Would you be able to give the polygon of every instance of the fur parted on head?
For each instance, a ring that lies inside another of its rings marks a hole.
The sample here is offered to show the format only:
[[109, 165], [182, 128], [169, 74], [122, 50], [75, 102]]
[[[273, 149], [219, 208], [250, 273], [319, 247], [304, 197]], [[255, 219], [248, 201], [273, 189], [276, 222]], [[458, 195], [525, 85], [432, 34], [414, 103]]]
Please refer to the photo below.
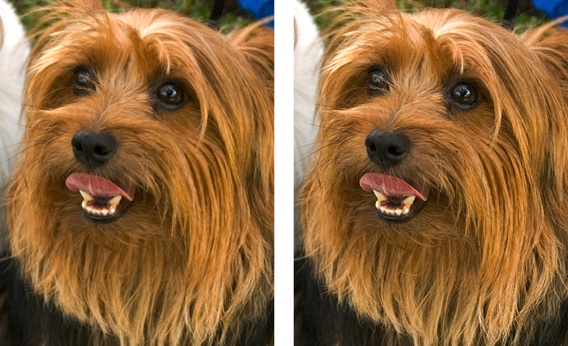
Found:
[[409, 337], [418, 345], [455, 345], [513, 343], [532, 333], [535, 321], [554, 319], [561, 301], [567, 299], [566, 272], [567, 221], [565, 209], [568, 172], [568, 33], [550, 25], [517, 35], [483, 19], [454, 9], [426, 10], [414, 15], [385, 10], [383, 0], [350, 2], [340, 20], [344, 24], [332, 34], [322, 72], [319, 108], [320, 125], [313, 162], [303, 192], [302, 215], [306, 254], [313, 260], [317, 273], [329, 291], [361, 317], [386, 326], [396, 344]]
[[[40, 33], [31, 59], [27, 81], [25, 116], [27, 123], [21, 150], [22, 156], [10, 186], [8, 198], [11, 252], [23, 266], [23, 274], [36, 292], [68, 315], [94, 327], [102, 343], [107, 334], [124, 344], [180, 345], [219, 344], [244, 331], [238, 329], [248, 321], [262, 320], [272, 295], [273, 213], [273, 33], [256, 24], [225, 37], [203, 25], [161, 9], [135, 9], [119, 14], [105, 13], [100, 4], [92, 1], [67, 1], [52, 6], [46, 20], [57, 20]], [[114, 218], [82, 208], [82, 203], [95, 208], [116, 207]], [[110, 200], [112, 191], [123, 196], [117, 207]], [[83, 198], [78, 190], [85, 190], [93, 196]], [[94, 140], [93, 154], [87, 151]]]

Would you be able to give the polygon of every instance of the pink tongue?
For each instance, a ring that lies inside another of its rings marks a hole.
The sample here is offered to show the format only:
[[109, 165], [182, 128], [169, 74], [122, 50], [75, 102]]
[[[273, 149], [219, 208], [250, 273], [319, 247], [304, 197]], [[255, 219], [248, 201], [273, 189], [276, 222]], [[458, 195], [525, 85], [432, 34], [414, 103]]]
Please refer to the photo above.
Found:
[[419, 191], [404, 181], [392, 176], [374, 173], [367, 173], [362, 176], [359, 183], [363, 189], [370, 192], [374, 190], [382, 193], [387, 196], [392, 197], [402, 198], [413, 195], [424, 201], [427, 201], [428, 191], [428, 187], [426, 186]]
[[134, 189], [129, 188], [129, 192], [126, 192], [112, 182], [101, 177], [82, 173], [74, 173], [69, 175], [66, 181], [67, 188], [74, 192], [78, 192], [80, 190], [87, 192], [93, 196], [105, 198], [110, 198], [119, 195], [131, 201], [133, 200]]

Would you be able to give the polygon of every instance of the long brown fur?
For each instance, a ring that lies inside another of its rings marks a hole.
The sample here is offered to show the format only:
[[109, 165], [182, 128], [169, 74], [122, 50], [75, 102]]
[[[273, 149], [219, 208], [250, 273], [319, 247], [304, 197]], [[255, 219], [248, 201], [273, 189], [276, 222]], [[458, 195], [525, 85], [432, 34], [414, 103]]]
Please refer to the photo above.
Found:
[[[524, 336], [531, 336], [537, 322], [556, 318], [560, 303], [568, 298], [566, 261], [568, 240], [566, 211], [568, 172], [568, 32], [549, 25], [518, 36], [490, 22], [457, 10], [427, 10], [413, 15], [383, 10], [383, 1], [367, 0], [348, 4], [339, 20], [343, 25], [332, 33], [322, 73], [319, 107], [320, 127], [311, 171], [307, 175], [302, 207], [305, 248], [327, 290], [363, 318], [385, 325], [394, 345], [408, 338], [418, 345], [475, 345], [515, 344]], [[403, 133], [412, 143], [408, 156], [402, 163], [386, 170], [387, 174], [430, 186], [429, 201], [419, 215], [406, 223], [388, 224], [375, 217], [375, 195], [359, 188], [359, 180], [365, 172], [383, 172], [367, 158], [364, 138], [375, 129]], [[472, 80], [479, 88], [482, 98], [474, 109], [460, 110], [449, 105], [444, 93], [449, 84], [461, 79]], [[368, 96], [365, 87], [366, 72], [375, 64], [389, 71], [390, 91], [382, 96]]]
[[[22, 155], [8, 192], [11, 252], [22, 265], [24, 277], [30, 281], [35, 292], [70, 316], [90, 325], [99, 332], [94, 344], [104, 343], [105, 334], [114, 335], [123, 345], [194, 345], [223, 343], [229, 333], [238, 334], [241, 323], [262, 318], [272, 296], [273, 214], [273, 69], [273, 35], [258, 24], [224, 37], [203, 25], [163, 10], [133, 10], [120, 14], [107, 14], [98, 3], [87, 1], [70, 1], [53, 5], [47, 18], [58, 20], [40, 33], [31, 60], [27, 82], [25, 116], [27, 125], [22, 145]], [[112, 160], [92, 173], [114, 180], [133, 182], [137, 189], [133, 205], [123, 217], [111, 224], [99, 225], [87, 221], [81, 214], [81, 197], [65, 188], [65, 179], [70, 173], [86, 171], [73, 157], [71, 138], [81, 129], [110, 132], [119, 141], [119, 148]], [[156, 107], [149, 93], [154, 84], [167, 77], [182, 80], [188, 88], [189, 100], [181, 109], [172, 112]], [[89, 97], [76, 97], [72, 91], [73, 70], [78, 66], [92, 66], [98, 78], [97, 92]]]

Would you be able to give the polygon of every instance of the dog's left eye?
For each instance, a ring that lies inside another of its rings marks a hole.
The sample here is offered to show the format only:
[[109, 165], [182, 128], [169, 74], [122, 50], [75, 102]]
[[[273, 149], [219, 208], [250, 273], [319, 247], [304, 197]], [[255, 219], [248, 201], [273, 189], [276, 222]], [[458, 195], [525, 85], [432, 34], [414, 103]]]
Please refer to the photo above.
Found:
[[367, 91], [370, 96], [382, 95], [389, 90], [389, 83], [387, 78], [387, 74], [380, 68], [372, 68], [368, 73], [366, 84]]
[[95, 90], [95, 85], [94, 78], [90, 71], [84, 69], [80, 69], [75, 72], [73, 80], [73, 86], [75, 94], [81, 95], [88, 94], [90, 91]]
[[449, 92], [449, 96], [451, 99], [458, 107], [467, 109], [473, 107], [477, 103], [478, 99], [478, 95], [477, 90], [474, 85], [464, 82], [460, 82], [452, 87]]
[[160, 102], [165, 106], [169, 108], [176, 108], [182, 105], [184, 99], [184, 95], [183, 88], [177, 84], [170, 82], [168, 82], [163, 84], [158, 88], [157, 93], [157, 97]]

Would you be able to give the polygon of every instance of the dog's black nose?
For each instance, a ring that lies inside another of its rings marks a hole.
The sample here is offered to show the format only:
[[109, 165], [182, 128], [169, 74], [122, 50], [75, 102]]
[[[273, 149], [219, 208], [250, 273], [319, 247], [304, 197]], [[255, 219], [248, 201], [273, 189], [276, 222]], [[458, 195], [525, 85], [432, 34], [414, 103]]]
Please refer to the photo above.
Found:
[[368, 135], [365, 141], [368, 157], [383, 168], [391, 167], [397, 164], [407, 155], [410, 144], [409, 140], [403, 135], [392, 133], [379, 133], [378, 131], [374, 131]]
[[72, 139], [71, 143], [74, 155], [77, 160], [86, 166], [91, 169], [102, 165], [114, 154], [116, 147], [116, 142], [112, 136], [106, 134], [94, 133], [88, 133], [84, 131], [79, 131]]

